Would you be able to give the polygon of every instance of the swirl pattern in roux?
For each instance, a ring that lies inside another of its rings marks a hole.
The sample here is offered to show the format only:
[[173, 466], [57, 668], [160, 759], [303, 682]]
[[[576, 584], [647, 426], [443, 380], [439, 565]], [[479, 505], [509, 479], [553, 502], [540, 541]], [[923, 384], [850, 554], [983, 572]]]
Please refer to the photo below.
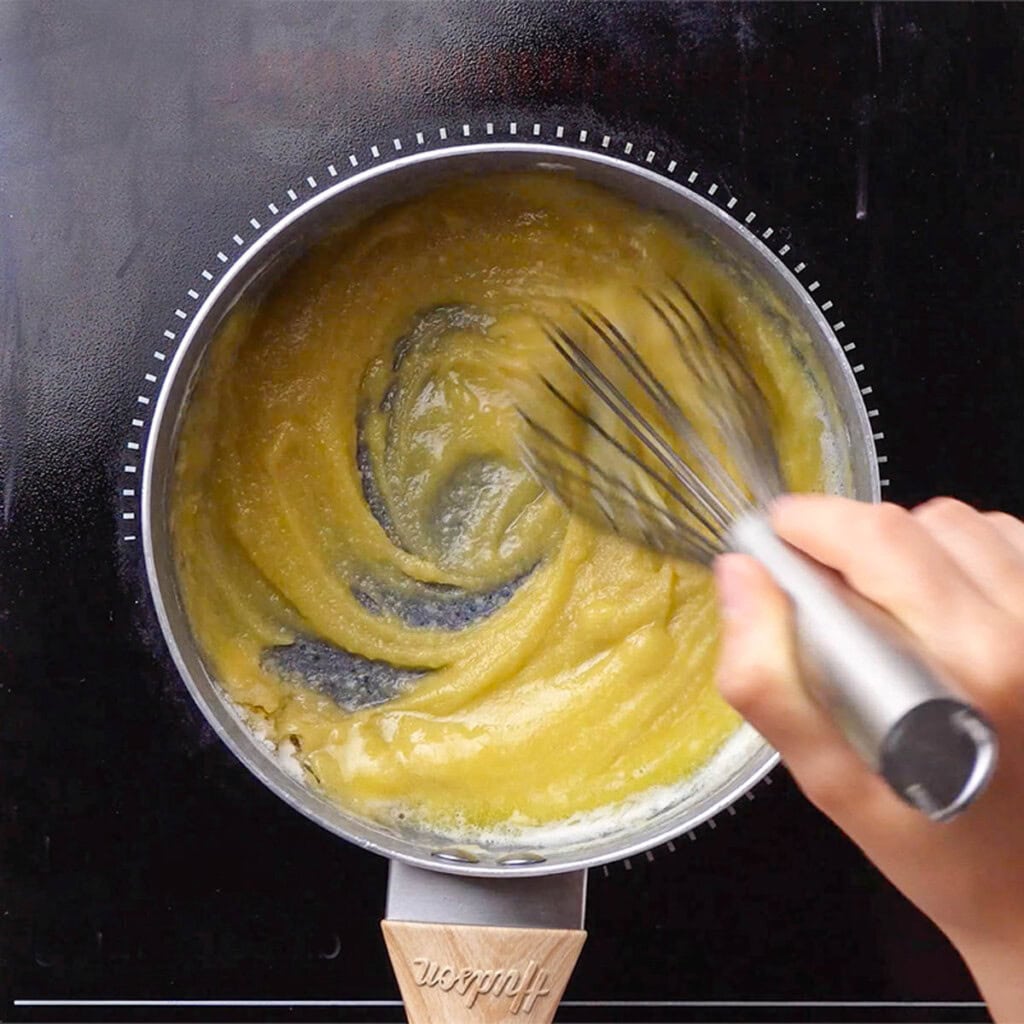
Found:
[[235, 310], [213, 345], [192, 398], [178, 446], [172, 525], [180, 583], [190, 622], [212, 671], [232, 699], [265, 719], [272, 739], [292, 742], [310, 782], [354, 813], [385, 822], [412, 821], [467, 838], [499, 828], [539, 826], [615, 805], [648, 789], [680, 783], [707, 761], [739, 724], [711, 684], [717, 622], [707, 572], [641, 551], [570, 517], [529, 476], [518, 457], [516, 400], [534, 383], [546, 349], [535, 312], [566, 299], [589, 301], [628, 323], [638, 288], [681, 275], [708, 313], [726, 321], [747, 347], [769, 394], [787, 481], [795, 490], [821, 487], [824, 472], [820, 402], [779, 321], [701, 246], [670, 221], [569, 176], [551, 173], [468, 179], [386, 210], [320, 244], [297, 262], [257, 305]]

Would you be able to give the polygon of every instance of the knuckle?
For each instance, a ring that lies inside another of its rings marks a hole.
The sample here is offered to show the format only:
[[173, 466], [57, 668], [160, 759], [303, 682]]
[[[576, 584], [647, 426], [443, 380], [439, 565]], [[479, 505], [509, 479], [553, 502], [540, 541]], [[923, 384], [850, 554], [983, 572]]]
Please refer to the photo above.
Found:
[[914, 509], [913, 515], [919, 520], [927, 523], [946, 524], [956, 524], [961, 523], [977, 514], [974, 510], [959, 500], [943, 496], [930, 499]]
[[1024, 540], [1024, 522], [1010, 514], [1000, 510], [981, 514], [983, 519], [988, 523], [1005, 539], [1012, 545], [1017, 546]]
[[887, 544], [900, 541], [906, 534], [912, 523], [911, 514], [901, 507], [891, 503], [881, 503], [874, 508], [866, 526], [869, 542]]
[[982, 514], [985, 519], [997, 526], [1015, 528], [1023, 525], [1020, 519], [1008, 513], [1001, 511], [991, 511]]

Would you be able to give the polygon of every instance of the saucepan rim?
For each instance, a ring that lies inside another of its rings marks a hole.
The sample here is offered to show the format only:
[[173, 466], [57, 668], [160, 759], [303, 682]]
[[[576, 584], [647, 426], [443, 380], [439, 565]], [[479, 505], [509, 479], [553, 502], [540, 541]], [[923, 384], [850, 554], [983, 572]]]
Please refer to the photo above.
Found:
[[682, 814], [667, 810], [645, 825], [563, 851], [549, 850], [546, 855], [508, 849], [500, 855], [439, 840], [435, 848], [420, 837], [412, 840], [347, 813], [288, 772], [281, 760], [255, 735], [209, 673], [194, 638], [178, 594], [167, 510], [179, 426], [188, 405], [191, 381], [201, 365], [203, 355], [228, 310], [288, 246], [301, 242], [304, 225], [348, 193], [356, 201], [364, 185], [401, 172], [448, 167], [454, 177], [460, 173], [459, 164], [493, 160], [496, 171], [503, 157], [529, 165], [568, 168], [647, 188], [656, 186], [665, 203], [699, 214], [762, 272], [804, 326], [825, 368], [836, 401], [841, 405], [851, 459], [856, 459], [854, 496], [877, 501], [880, 485], [868, 418], [854, 375], [831, 326], [793, 273], [759, 238], [706, 197], [652, 170], [609, 155], [569, 146], [521, 142], [491, 142], [460, 145], [399, 157], [346, 178], [303, 201], [260, 236], [225, 273], [196, 312], [169, 363], [167, 374], [155, 402], [142, 473], [141, 527], [146, 573], [159, 624], [174, 664], [207, 721], [235, 756], [269, 789], [314, 822], [365, 849], [424, 868], [464, 875], [507, 878], [569, 872], [610, 862], [659, 846], [716, 815], [756, 785], [778, 762], [778, 755], [762, 740], [738, 771]]

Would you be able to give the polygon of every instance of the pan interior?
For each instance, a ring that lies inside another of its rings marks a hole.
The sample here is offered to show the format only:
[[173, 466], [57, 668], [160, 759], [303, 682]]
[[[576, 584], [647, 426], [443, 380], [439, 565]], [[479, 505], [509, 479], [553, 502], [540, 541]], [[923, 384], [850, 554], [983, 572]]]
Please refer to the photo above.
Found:
[[[150, 566], [175, 654], [198, 702], [249, 766], [304, 812], [343, 835], [384, 852], [441, 866], [451, 863], [474, 870], [531, 871], [570, 868], [615, 857], [685, 829], [734, 798], [771, 765], [773, 755], [749, 728], [740, 728], [682, 785], [658, 787], [620, 801], [614, 818], [585, 813], [563, 816], [558, 827], [518, 828], [514, 835], [411, 824], [415, 817], [385, 819], [344, 809], [304, 783], [294, 752], [276, 736], [253, 737], [253, 703], [242, 713], [213, 680], [218, 673], [196, 643], [189, 621], [187, 583], [182, 587], [181, 559], [175, 560], [166, 510], [173, 501], [174, 466], [187, 454], [191, 414], [201, 407], [204, 383], [215, 378], [218, 352], [226, 351], [224, 340], [244, 317], [281, 290], [282, 281], [309, 266], [309, 252], [387, 206], [482, 170], [492, 174], [542, 170], [547, 177], [565, 176], [594, 182], [641, 206], [666, 213], [684, 228], [687, 238], [760, 308], [785, 339], [814, 393], [821, 440], [821, 464], [828, 472], [819, 482], [831, 490], [870, 497], [872, 479], [855, 415], [848, 415], [852, 395], [846, 367], [830, 334], [774, 260], [714, 210], [684, 191], [670, 188], [623, 165], [574, 154], [494, 149], [488, 152], [445, 153], [443, 158], [399, 164], [311, 204], [235, 271], [202, 312], [178, 356], [164, 398], [147, 468]], [[279, 673], [307, 671], [310, 657], [325, 672], [323, 656], [292, 634], [288, 643], [266, 645], [287, 652], [274, 668]], [[445, 616], [444, 600], [407, 614]], [[529, 576], [535, 563], [527, 558], [509, 581]], [[471, 317], [458, 328], [473, 330], [472, 313], [446, 311], [439, 315]], [[371, 688], [404, 685], [393, 678], [370, 680]], [[515, 585], [510, 593], [491, 595], [491, 603], [513, 602]], [[379, 592], [361, 595], [363, 604], [388, 600]], [[379, 406], [386, 401], [386, 388], [375, 398]], [[373, 504], [364, 486], [362, 498]]]

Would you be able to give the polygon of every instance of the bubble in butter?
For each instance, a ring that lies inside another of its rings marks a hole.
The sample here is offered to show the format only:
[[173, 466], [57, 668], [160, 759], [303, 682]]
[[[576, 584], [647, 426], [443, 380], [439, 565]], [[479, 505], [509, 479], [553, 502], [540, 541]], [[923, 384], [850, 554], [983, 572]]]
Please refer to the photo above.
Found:
[[172, 507], [176, 562], [187, 615], [211, 671], [232, 700], [265, 721], [264, 735], [294, 750], [309, 783], [354, 814], [386, 824], [416, 825], [464, 839], [554, 824], [582, 814], [595, 822], [652, 789], [684, 783], [739, 726], [712, 686], [717, 622], [708, 572], [639, 550], [570, 516], [529, 477], [518, 456], [516, 394], [534, 384], [547, 348], [535, 314], [565, 299], [585, 300], [627, 319], [639, 285], [655, 289], [671, 274], [682, 278], [704, 307], [742, 337], [770, 394], [787, 481], [794, 490], [821, 487], [826, 471], [820, 401], [769, 303], [750, 296], [708, 250], [664, 218], [562, 173], [539, 173], [463, 180], [377, 213], [302, 256], [257, 304], [235, 309], [211, 348], [192, 397], [179, 441]]

